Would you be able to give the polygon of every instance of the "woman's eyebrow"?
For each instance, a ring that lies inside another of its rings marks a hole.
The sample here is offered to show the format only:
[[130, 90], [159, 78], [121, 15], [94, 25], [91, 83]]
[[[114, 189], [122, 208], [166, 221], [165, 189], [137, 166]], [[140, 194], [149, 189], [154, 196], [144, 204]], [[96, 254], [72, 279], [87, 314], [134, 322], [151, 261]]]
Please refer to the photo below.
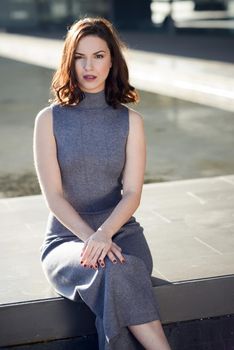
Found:
[[[93, 53], [96, 54], [100, 52], [107, 52], [104, 50], [100, 50], [96, 52]], [[84, 55], [84, 54], [77, 52], [75, 52], [75, 54]]]

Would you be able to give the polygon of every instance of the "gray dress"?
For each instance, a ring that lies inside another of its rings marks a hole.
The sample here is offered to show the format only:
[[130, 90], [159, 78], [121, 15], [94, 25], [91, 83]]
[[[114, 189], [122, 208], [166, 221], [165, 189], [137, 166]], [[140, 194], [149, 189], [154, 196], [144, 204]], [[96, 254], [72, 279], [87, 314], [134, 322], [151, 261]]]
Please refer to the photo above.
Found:
[[[95, 270], [80, 265], [80, 253], [84, 243], [61, 223], [51, 212], [48, 218], [44, 240], [40, 248], [42, 267], [46, 277], [57, 293], [75, 302], [82, 298], [96, 316], [96, 326], [99, 344], [99, 350], [130, 350], [143, 348], [129, 330], [128, 325], [140, 324], [161, 319], [158, 303], [154, 296], [150, 277], [152, 272], [152, 257], [141, 226], [133, 215], [116, 233], [111, 239], [122, 248], [122, 252], [126, 260], [125, 264], [118, 263], [114, 265], [106, 256], [105, 261], [106, 267]], [[60, 168], [64, 193], [65, 197], [85, 221], [95, 230], [106, 220], [122, 197], [122, 177], [126, 156], [126, 144], [129, 128], [129, 109], [121, 103], [116, 110], [106, 103], [104, 90], [97, 93], [85, 93], [85, 99], [78, 105], [71, 106], [51, 105], [53, 118], [53, 130], [57, 147], [57, 156]]]

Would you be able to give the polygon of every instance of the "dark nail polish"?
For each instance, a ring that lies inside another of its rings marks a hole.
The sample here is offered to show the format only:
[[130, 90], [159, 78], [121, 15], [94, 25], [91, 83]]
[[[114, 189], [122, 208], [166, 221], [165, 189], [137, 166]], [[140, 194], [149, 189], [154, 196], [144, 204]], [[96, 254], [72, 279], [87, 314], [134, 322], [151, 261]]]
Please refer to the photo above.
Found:
[[82, 264], [83, 264], [83, 261], [79, 262]]
[[86, 267], [88, 265], [85, 264], [82, 266]]
[[113, 260], [113, 263], [116, 264], [117, 262], [117, 260]]
[[104, 267], [106, 265], [103, 263], [101, 263], [101, 267]]
[[97, 263], [96, 265], [95, 263], [95, 269], [99, 268], [98, 267]]

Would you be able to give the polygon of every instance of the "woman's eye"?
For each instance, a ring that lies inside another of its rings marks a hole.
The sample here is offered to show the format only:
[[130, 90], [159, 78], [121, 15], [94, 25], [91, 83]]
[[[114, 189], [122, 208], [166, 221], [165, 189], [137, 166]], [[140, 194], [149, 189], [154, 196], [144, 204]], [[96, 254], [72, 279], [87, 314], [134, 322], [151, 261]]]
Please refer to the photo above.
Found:
[[[96, 55], [97, 58], [101, 58], [105, 57], [101, 54]], [[80, 59], [83, 57], [81, 56], [75, 56], [74, 59], [77, 60], [75, 59]]]

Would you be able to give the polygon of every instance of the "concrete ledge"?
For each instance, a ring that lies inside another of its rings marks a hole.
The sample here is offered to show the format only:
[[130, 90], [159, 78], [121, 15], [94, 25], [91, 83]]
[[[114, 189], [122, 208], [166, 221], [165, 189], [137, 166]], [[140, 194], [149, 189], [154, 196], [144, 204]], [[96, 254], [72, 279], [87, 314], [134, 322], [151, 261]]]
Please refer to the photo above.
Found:
[[[0, 322], [1, 326], [0, 347], [4, 347], [23, 344], [29, 344], [48, 341], [92, 335], [96, 333], [95, 323], [95, 316], [82, 300], [79, 302], [73, 302], [64, 298], [60, 297], [10, 304], [3, 304], [0, 308]], [[212, 278], [170, 283], [152, 277], [152, 282], [155, 294], [159, 303], [160, 311], [163, 325], [186, 321], [196, 320], [213, 317], [224, 316], [228, 314], [234, 314], [234, 302], [233, 298], [234, 282], [234, 275]]]
[[[154, 260], [152, 283], [159, 306], [162, 323], [174, 350], [234, 350], [233, 330], [234, 326], [234, 304], [233, 293], [234, 287], [233, 262], [233, 217], [234, 179], [233, 175], [212, 178], [188, 180], [144, 185], [142, 204], [136, 216], [145, 228], [145, 232]], [[43, 345], [42, 349], [55, 349], [60, 339], [74, 339], [74, 349], [82, 349], [78, 344], [84, 336], [95, 336], [96, 330], [94, 322], [95, 317], [88, 307], [82, 301], [75, 303], [58, 296], [51, 288], [46, 280], [39, 263], [39, 247], [42, 241], [48, 212], [41, 196], [32, 196], [28, 197], [0, 199], [1, 252], [0, 279], [0, 348], [16, 347], [28, 349], [27, 344], [40, 344], [50, 342], [52, 347]], [[192, 346], [194, 340], [203, 344], [199, 347]], [[219, 334], [219, 339], [212, 341], [216, 334]], [[65, 346], [58, 349], [67, 349]], [[94, 350], [95, 346], [89, 348]]]
[[[202, 350], [206, 349], [213, 350], [234, 350], [234, 315], [227, 315], [227, 316], [182, 322], [178, 322], [164, 326], [163, 327], [168, 340], [173, 350]], [[98, 339], [96, 334], [93, 335], [49, 341], [47, 341], [10, 347], [1, 347], [1, 350], [69, 350], [98, 350]]]
[[211, 317], [215, 317], [230, 314], [234, 314], [234, 300], [233, 296], [234, 284], [234, 275], [230, 275], [228, 276], [223, 276], [211, 278], [193, 280], [187, 281], [168, 283], [154, 288], [155, 294], [159, 303], [160, 309], [161, 311], [162, 323], [166, 324], [168, 323], [185, 321]]
[[31, 301], [12, 304], [5, 304], [0, 307], [0, 322], [1, 326], [0, 347], [7, 346], [35, 343], [39, 342], [87, 335], [96, 333], [94, 321], [95, 321], [94, 315], [82, 300], [75, 303], [61, 297], [48, 299]]

